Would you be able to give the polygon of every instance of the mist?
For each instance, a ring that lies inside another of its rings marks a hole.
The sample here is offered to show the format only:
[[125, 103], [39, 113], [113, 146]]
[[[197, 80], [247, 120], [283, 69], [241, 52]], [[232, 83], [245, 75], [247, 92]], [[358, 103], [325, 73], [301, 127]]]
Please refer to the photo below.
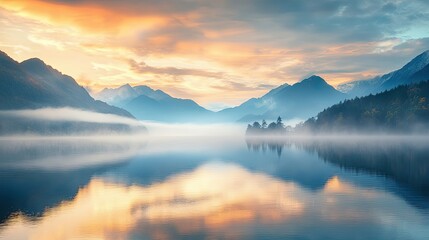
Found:
[[17, 117], [27, 119], [41, 120], [45, 121], [82, 122], [94, 123], [115, 124], [123, 124], [133, 126], [138, 126], [142, 125], [140, 121], [133, 119], [119, 116], [114, 114], [110, 114], [87, 111], [85, 110], [66, 107], [64, 108], [45, 108], [37, 109], [15, 110], [6, 110], [0, 111], [0, 117]]
[[165, 123], [159, 122], [145, 121], [141, 122], [149, 129], [149, 134], [152, 136], [160, 136], [164, 137], [169, 136], [184, 136], [182, 137], [191, 136], [243, 136], [245, 132], [245, 124], [239, 123], [219, 123], [207, 124], [185, 123]]
[[[93, 112], [74, 108], [67, 107], [63, 108], [48, 108], [16, 110], [4, 110], [0, 111], [0, 136], [29, 136], [33, 135], [41, 137], [45, 136], [102, 135], [113, 135], [126, 137], [132, 135], [149, 134], [145, 138], [149, 137], [153, 138], [160, 137], [219, 137], [220, 139], [233, 138], [243, 138], [246, 134], [246, 123], [233, 122], [200, 124], [202, 123], [167, 123], [151, 121], [143, 121], [111, 114]], [[294, 118], [283, 121], [283, 126], [291, 126], [293, 130], [280, 132], [276, 131], [267, 131], [245, 136], [249, 138], [282, 139], [316, 139], [320, 138], [339, 139], [380, 138], [402, 138], [405, 136], [427, 138], [426, 131], [415, 131], [407, 133], [390, 131], [334, 131], [336, 130], [316, 132], [302, 126], [302, 119]]]
[[43, 136], [48, 135], [79, 135], [134, 134], [138, 134], [147, 133], [147, 130], [141, 122], [135, 119], [120, 116], [116, 115], [89, 111], [80, 109], [65, 107], [67, 108], [49, 108], [0, 111], [0, 135], [39, 135]]

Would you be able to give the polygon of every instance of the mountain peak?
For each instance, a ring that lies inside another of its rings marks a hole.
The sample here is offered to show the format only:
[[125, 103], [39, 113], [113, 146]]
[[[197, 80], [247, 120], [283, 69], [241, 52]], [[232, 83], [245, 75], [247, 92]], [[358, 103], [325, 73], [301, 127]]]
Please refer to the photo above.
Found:
[[315, 85], [320, 86], [329, 85], [324, 79], [319, 76], [315, 75], [313, 75], [308, 78], [305, 79], [298, 83], [294, 84], [295, 85], [299, 84], [300, 85]]
[[20, 63], [26, 65], [41, 66], [46, 66], [46, 65], [41, 59], [37, 58], [32, 58], [25, 60]]
[[6, 53], [0, 50], [0, 57], [6, 57], [10, 58]]
[[29, 71], [34, 74], [44, 74], [47, 72], [52, 72], [54, 69], [49, 66], [39, 58], [31, 58], [21, 62], [20, 65], [23, 67], [28, 71]]
[[420, 69], [429, 64], [429, 50], [426, 50], [414, 58], [402, 68], [410, 68], [410, 67], [414, 68], [418, 68]]
[[17, 64], [11, 57], [4, 52], [2, 51], [0, 51], [0, 66], [7, 67], [9, 68]]
[[319, 76], [315, 75], [314, 75], [310, 76], [310, 77], [303, 80], [301, 81], [320, 81], [325, 82], [325, 80]]
[[[74, 79], [67, 75], [63, 75], [57, 70], [47, 65], [41, 60], [37, 58], [32, 58], [19, 63], [8, 57], [5, 53], [0, 53], [0, 66], [2, 87], [0, 89], [0, 109], [28, 109], [46, 107], [69, 107], [83, 109], [103, 113], [110, 113], [128, 117], [132, 117], [132, 115], [124, 110], [113, 107], [99, 101], [95, 101], [84, 88], [78, 85]], [[2, 70], [7, 68], [7, 71]]]
[[118, 89], [125, 89], [130, 90], [134, 88], [129, 84], [127, 84], [129, 83], [125, 84], [119, 87]]

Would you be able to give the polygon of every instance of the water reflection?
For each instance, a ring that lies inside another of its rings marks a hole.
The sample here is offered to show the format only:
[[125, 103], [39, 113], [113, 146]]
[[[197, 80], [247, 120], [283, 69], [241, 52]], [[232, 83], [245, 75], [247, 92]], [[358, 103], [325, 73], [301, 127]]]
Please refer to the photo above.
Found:
[[[6, 239], [55, 239], [88, 238], [120, 239], [129, 238], [168, 239], [194, 238], [198, 239], [207, 237], [244, 239], [257, 235], [268, 238], [292, 237], [299, 232], [311, 238], [324, 238], [317, 229], [326, 229], [344, 226], [351, 232], [336, 235], [340, 239], [348, 234], [359, 233], [361, 227], [368, 226], [368, 232], [359, 234], [364, 237], [380, 237], [386, 230], [372, 231], [371, 223], [379, 226], [402, 227], [408, 223], [420, 228], [429, 222], [397, 198], [387, 193], [361, 188], [335, 177], [326, 182], [324, 188], [317, 192], [313, 192], [303, 189], [291, 182], [283, 181], [261, 173], [251, 172], [237, 165], [217, 162], [205, 164], [192, 171], [170, 177], [164, 181], [145, 186], [114, 183], [98, 178], [92, 179], [88, 185], [80, 189], [74, 198], [46, 211], [41, 218], [29, 219], [23, 215], [16, 215], [5, 223], [0, 235]], [[416, 234], [402, 228], [398, 235], [408, 238], [421, 239], [429, 234], [429, 230], [423, 230]], [[394, 216], [390, 210], [393, 206], [397, 212]]]
[[282, 141], [254, 141], [245, 143], [242, 138], [233, 139], [195, 138], [164, 138], [146, 140], [119, 139], [48, 139], [33, 141], [10, 141], [0, 145], [0, 239], [70, 239], [75, 238], [94, 239], [347, 239], [354, 235], [359, 239], [427, 239], [429, 223], [426, 168], [428, 163], [425, 159], [428, 149], [425, 144], [411, 141], [335, 141], [331, 139]]
[[429, 196], [429, 145], [426, 139], [391, 139], [382, 138], [380, 139], [369, 139], [365, 138], [348, 140], [346, 139], [318, 139], [314, 140], [302, 139], [268, 139], [248, 138], [246, 142], [249, 150], [262, 152], [269, 151], [275, 152], [280, 156], [282, 152], [285, 148], [295, 148], [302, 149], [311, 153], [316, 153], [318, 157], [330, 163], [332, 163], [344, 169], [357, 173], [362, 172], [389, 177], [399, 183], [404, 185], [425, 196]]
[[85, 186], [93, 176], [125, 164], [133, 158], [146, 145], [145, 141], [137, 141], [122, 139], [115, 141], [110, 140], [105, 138], [70, 138], [14, 139], [0, 140], [0, 223], [4, 222], [12, 213], [20, 212], [29, 216], [40, 216], [45, 209], [56, 205], [65, 200], [73, 198], [76, 194], [79, 188]]
[[254, 174], [246, 171], [242, 168], [234, 165], [216, 164], [207, 164], [189, 173], [175, 176], [163, 182], [144, 187], [108, 183], [100, 179], [94, 179], [85, 187], [81, 189], [72, 201], [63, 203], [59, 206], [48, 210], [40, 220], [32, 221], [24, 216], [19, 215], [8, 221], [2, 235], [7, 238], [16, 238], [25, 231], [29, 239], [64, 239], [74, 237], [111, 237], [125, 234], [140, 223], [152, 225], [171, 223], [184, 234], [189, 234], [201, 228], [215, 230], [236, 222], [241, 223], [256, 221], [266, 222], [283, 221], [291, 217], [300, 215], [304, 209], [304, 203], [299, 200], [300, 190], [294, 184], [282, 182], [261, 174]]
[[145, 146], [147, 141], [143, 139], [116, 139], [110, 140], [109, 137], [77, 138], [66, 138], [50, 138], [34, 140], [35, 139], [16, 139], [0, 140], [0, 152], [2, 156], [0, 163], [1, 169], [23, 169], [46, 170], [72, 170], [86, 168], [93, 166], [106, 165], [125, 161], [131, 157], [137, 155]]

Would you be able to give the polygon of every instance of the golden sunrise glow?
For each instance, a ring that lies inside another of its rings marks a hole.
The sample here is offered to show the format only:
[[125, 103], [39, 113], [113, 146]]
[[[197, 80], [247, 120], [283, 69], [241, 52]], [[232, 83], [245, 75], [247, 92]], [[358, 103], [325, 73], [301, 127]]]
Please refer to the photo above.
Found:
[[312, 35], [303, 28], [288, 27], [287, 17], [275, 14], [263, 16], [256, 14], [254, 18], [249, 19], [244, 13], [231, 9], [227, 1], [176, 3], [139, 2], [128, 3], [124, 2], [84, 1], [73, 2], [37, 0], [6, 0], [0, 2], [0, 49], [19, 61], [34, 57], [40, 58], [57, 69], [73, 77], [82, 85], [95, 92], [107, 87], [117, 87], [126, 83], [133, 85], [147, 85], [156, 89], [161, 89], [176, 97], [193, 99], [208, 108], [237, 105], [250, 98], [260, 96], [277, 86], [286, 83], [295, 83], [312, 74], [320, 75], [334, 86], [348, 81], [368, 78], [399, 66], [392, 66], [381, 69], [366, 62], [364, 57], [396, 51], [396, 47], [406, 40], [394, 36], [368, 41], [352, 40], [343, 41], [328, 34], [322, 37], [317, 31]]

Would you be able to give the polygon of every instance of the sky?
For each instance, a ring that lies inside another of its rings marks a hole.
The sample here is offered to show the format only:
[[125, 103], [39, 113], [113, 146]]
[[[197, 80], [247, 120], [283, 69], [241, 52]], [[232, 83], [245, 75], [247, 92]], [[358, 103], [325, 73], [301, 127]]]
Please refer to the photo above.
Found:
[[0, 0], [0, 49], [19, 62], [36, 56], [63, 73], [74, 77], [78, 83], [95, 92], [107, 87], [117, 87], [127, 83], [134, 85], [145, 85], [162, 90], [175, 97], [190, 98], [203, 106], [213, 110], [236, 105], [252, 97], [259, 97], [271, 89], [284, 83], [292, 84], [314, 74], [321, 76], [330, 84], [334, 86], [348, 81], [365, 79], [397, 69], [417, 55], [429, 48], [429, 0], [326, 0], [314, 1], [292, 0], [129, 0], [125, 1], [103, 0]]

